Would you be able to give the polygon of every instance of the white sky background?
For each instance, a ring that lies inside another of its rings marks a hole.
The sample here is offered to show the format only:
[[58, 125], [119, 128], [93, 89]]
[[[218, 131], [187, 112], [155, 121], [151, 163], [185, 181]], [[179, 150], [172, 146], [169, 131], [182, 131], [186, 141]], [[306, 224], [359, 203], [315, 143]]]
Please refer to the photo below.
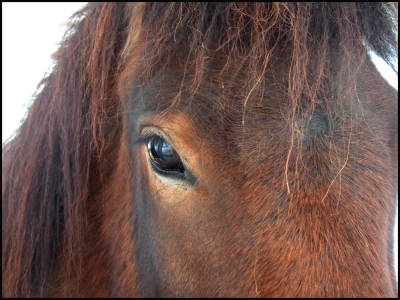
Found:
[[[87, 2], [67, 3], [24, 3], [2, 3], [2, 129], [2, 142], [12, 135], [19, 125], [26, 111], [26, 107], [36, 89], [37, 85], [47, 71], [51, 71], [52, 63], [50, 55], [55, 52], [65, 30], [65, 26], [59, 26], [67, 21], [72, 14], [83, 6]], [[384, 77], [397, 89], [398, 77], [386, 64], [379, 62], [379, 58], [372, 59]], [[395, 242], [396, 275], [398, 266], [398, 224], [396, 216]]]

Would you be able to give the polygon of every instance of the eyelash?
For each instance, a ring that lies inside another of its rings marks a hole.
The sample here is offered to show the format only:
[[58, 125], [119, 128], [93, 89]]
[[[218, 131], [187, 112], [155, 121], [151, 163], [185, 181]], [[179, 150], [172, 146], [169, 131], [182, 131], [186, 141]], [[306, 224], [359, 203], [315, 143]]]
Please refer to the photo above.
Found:
[[138, 146], [147, 145], [151, 138], [155, 137], [159, 137], [165, 139], [165, 137], [161, 135], [157, 134], [153, 132], [146, 132], [142, 134], [140, 134], [142, 135], [133, 142], [134, 146]]

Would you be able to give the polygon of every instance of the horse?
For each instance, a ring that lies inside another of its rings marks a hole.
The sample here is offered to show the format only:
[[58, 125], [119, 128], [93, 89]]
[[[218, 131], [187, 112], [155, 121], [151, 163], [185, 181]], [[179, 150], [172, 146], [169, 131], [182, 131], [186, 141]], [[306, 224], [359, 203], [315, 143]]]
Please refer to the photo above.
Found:
[[398, 295], [393, 259], [393, 227], [398, 186], [398, 116], [397, 93], [380, 75], [368, 56], [368, 51], [374, 51], [396, 70], [392, 57], [397, 57], [397, 3], [223, 3], [90, 3], [72, 16], [59, 48], [53, 56], [55, 67], [39, 84], [35, 99], [16, 135], [3, 149], [2, 228], [2, 297], [394, 297]]

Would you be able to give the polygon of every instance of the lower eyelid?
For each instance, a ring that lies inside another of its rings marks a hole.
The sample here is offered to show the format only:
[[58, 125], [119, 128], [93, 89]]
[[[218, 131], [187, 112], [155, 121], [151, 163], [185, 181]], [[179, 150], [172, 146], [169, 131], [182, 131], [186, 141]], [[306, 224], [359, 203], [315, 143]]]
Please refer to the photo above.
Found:
[[148, 159], [149, 163], [154, 172], [158, 177], [163, 178], [163, 180], [167, 180], [173, 184], [183, 185], [189, 187], [195, 187], [199, 184], [199, 180], [185, 167], [185, 171], [184, 173], [176, 172], [177, 171], [170, 172], [166, 172], [161, 170], [157, 170], [150, 158]]

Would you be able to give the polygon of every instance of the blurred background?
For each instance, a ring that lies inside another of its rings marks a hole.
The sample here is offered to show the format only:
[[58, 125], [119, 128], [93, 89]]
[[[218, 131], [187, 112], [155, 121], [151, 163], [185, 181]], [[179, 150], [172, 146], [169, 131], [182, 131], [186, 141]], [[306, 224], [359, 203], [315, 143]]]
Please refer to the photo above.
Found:
[[[2, 3], [2, 130], [2, 142], [6, 141], [16, 130], [25, 114], [37, 85], [44, 75], [52, 70], [52, 62], [50, 55], [55, 52], [66, 28], [65, 23], [72, 14], [88, 2], [60, 3], [24, 3]], [[372, 53], [371, 58], [384, 78], [398, 90], [398, 77], [381, 59]], [[395, 244], [394, 249], [395, 255], [396, 275], [398, 276], [398, 210], [397, 208], [395, 232]]]

